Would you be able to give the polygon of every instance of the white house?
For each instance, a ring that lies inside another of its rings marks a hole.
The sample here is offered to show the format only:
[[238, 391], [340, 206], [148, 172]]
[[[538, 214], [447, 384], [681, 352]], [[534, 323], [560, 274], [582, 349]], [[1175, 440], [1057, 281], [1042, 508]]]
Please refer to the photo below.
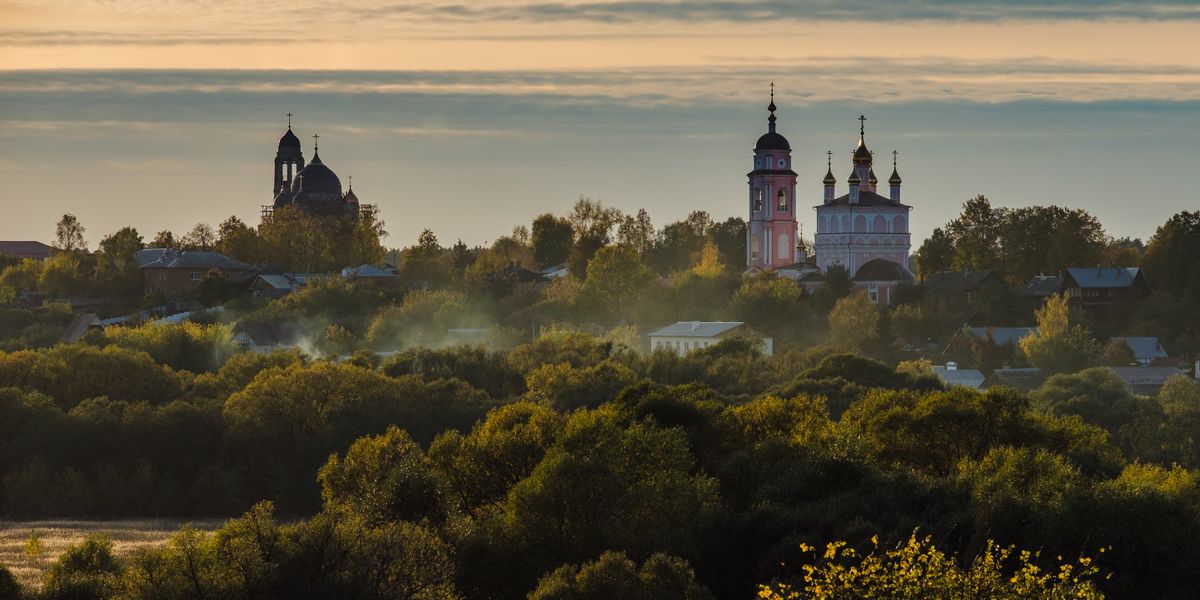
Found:
[[749, 328], [742, 322], [718, 322], [682, 321], [649, 333], [651, 350], [667, 349], [683, 355], [691, 351], [710, 347], [725, 339], [741, 337], [759, 340], [764, 355], [773, 356], [773, 340]]

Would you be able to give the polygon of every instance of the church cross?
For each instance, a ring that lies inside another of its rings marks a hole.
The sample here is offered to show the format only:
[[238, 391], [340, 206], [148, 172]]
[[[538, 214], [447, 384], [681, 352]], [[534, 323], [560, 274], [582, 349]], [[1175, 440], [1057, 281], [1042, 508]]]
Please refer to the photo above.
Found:
[[831, 167], [832, 156], [832, 152], [831, 150], [827, 150], [826, 155], [827, 153], [827, 165], [830, 169]]
[[314, 152], [316, 152], [318, 148], [319, 135], [315, 134], [312, 136], [314, 139]]
[[774, 91], [775, 85], [772, 81], [770, 84], [771, 91], [770, 92], [772, 103], [773, 101]]
[[893, 164], [895, 170], [897, 163], [898, 151], [894, 150], [892, 151], [893, 157]]
[[860, 114], [859, 121], [860, 119], [860, 138], [865, 134], [865, 122], [866, 118], [865, 115]]
[[288, 114], [287, 112], [288, 122], [288, 129], [291, 129], [293, 113], [289, 112]]

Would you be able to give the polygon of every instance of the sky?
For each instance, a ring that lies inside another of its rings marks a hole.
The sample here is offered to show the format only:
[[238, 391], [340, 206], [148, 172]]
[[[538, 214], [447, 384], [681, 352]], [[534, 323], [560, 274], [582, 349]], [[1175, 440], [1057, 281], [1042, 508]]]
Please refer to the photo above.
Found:
[[[645, 207], [659, 227], [701, 209], [718, 219], [744, 215], [753, 143], [765, 131], [769, 84], [775, 82], [780, 132], [790, 139], [801, 194], [819, 204], [826, 149], [834, 152], [834, 173], [845, 182], [861, 114], [866, 114], [866, 141], [885, 164], [896, 149], [916, 245], [934, 228], [954, 218], [963, 202], [981, 193], [1000, 206], [1062, 205], [1087, 209], [1114, 235], [1147, 238], [1173, 213], [1200, 208], [1189, 174], [1196, 172], [1200, 116], [1200, 2], [867, 0], [604, 0], [261, 2], [222, 0], [0, 0], [0, 200], [7, 209], [0, 221], [0, 239], [52, 239], [57, 219], [67, 211], [81, 219], [90, 243], [128, 224], [149, 239], [162, 228], [184, 233], [199, 221], [215, 225], [233, 214], [254, 225], [269, 196], [272, 160], [289, 114], [311, 160], [313, 134], [320, 134], [321, 157], [365, 203], [378, 204], [393, 248], [412, 244], [422, 229], [431, 228], [443, 243], [485, 244], [544, 212], [566, 213], [581, 194], [630, 212]], [[815, 214], [802, 210], [801, 225], [811, 233]]]

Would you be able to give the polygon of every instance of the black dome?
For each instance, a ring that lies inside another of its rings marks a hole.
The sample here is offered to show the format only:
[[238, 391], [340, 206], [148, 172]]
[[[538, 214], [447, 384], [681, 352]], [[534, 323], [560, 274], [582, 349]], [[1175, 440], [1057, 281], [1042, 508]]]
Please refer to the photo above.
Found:
[[873, 156], [865, 144], [864, 140], [860, 138], [858, 145], [855, 150], [853, 158], [854, 158], [854, 162], [864, 162], [870, 164], [873, 160]]
[[790, 150], [790, 145], [787, 139], [779, 133], [773, 132], [768, 132], [760, 137], [756, 143], [755, 150]]
[[854, 281], [913, 281], [915, 278], [912, 273], [899, 264], [882, 258], [876, 258], [862, 265], [855, 274], [853, 278]]
[[294, 134], [290, 128], [285, 133], [280, 139], [278, 146], [279, 149], [294, 149], [299, 150], [301, 146], [300, 141]]
[[339, 197], [342, 194], [340, 180], [335, 173], [320, 161], [319, 155], [315, 155], [312, 161], [298, 172], [296, 178], [298, 189], [308, 193], [336, 193]]

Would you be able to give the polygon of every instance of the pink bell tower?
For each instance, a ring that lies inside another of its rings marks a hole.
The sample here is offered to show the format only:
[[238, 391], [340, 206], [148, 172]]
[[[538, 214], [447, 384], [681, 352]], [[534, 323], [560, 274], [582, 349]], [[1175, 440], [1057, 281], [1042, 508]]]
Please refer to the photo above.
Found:
[[772, 83], [768, 122], [768, 132], [759, 138], [754, 149], [754, 170], [748, 174], [749, 194], [749, 215], [747, 231], [747, 265], [749, 269], [772, 270], [794, 264], [798, 239], [795, 196], [797, 174], [792, 169], [790, 144], [784, 136], [776, 132], [776, 107], [773, 101], [774, 84]]

